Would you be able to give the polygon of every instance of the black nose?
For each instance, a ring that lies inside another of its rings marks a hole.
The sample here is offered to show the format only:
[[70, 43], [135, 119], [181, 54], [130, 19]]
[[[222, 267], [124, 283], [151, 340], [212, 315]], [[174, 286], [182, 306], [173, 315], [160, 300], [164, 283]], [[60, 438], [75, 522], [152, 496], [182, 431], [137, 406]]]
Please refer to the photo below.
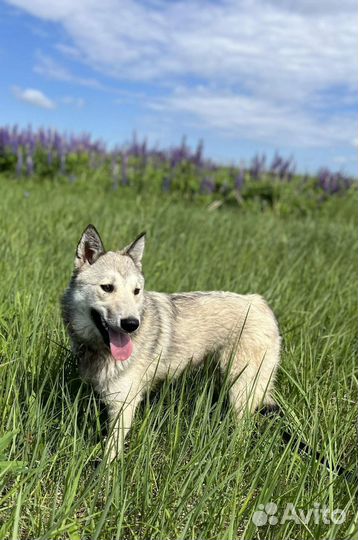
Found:
[[121, 319], [121, 328], [125, 331], [129, 333], [134, 332], [139, 326], [139, 320], [135, 318], [124, 318], [126, 319]]

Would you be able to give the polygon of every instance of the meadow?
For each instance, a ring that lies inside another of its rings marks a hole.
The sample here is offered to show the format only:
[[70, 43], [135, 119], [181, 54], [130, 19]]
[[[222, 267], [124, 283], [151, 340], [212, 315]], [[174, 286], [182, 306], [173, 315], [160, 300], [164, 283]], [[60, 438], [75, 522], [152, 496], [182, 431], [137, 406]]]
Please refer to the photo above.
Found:
[[[211, 204], [218, 196], [190, 198], [170, 192], [113, 186], [113, 181], [101, 171], [86, 171], [73, 182], [23, 176], [8, 171], [0, 175], [0, 539], [203, 539], [348, 539], [356, 536], [357, 457], [355, 435], [357, 373], [355, 364], [356, 330], [356, 191], [352, 188], [311, 206], [291, 201], [287, 187], [285, 204], [262, 204], [263, 197], [253, 198], [249, 204]], [[140, 406], [122, 458], [108, 468], [101, 463], [106, 414], [91, 388], [79, 380], [60, 313], [59, 299], [70, 278], [77, 241], [84, 227], [91, 222], [99, 229], [107, 249], [119, 249], [144, 229], [149, 234], [144, 262], [147, 289], [163, 291], [210, 290], [217, 289], [264, 294], [277, 316], [283, 338], [282, 364], [278, 375], [276, 397], [285, 415], [254, 415], [237, 425], [228, 403], [225, 388], [220, 390], [212, 361], [195, 371], [190, 369], [176, 382], [167, 381]], [[322, 465], [312, 456], [299, 453], [298, 443], [303, 440], [326, 457], [329, 467]], [[294, 505], [299, 517], [283, 519], [287, 503]], [[276, 510], [277, 521], [267, 522], [267, 512]], [[282, 438], [285, 431], [293, 434], [290, 440]], [[345, 467], [347, 474], [339, 474], [339, 466]]]

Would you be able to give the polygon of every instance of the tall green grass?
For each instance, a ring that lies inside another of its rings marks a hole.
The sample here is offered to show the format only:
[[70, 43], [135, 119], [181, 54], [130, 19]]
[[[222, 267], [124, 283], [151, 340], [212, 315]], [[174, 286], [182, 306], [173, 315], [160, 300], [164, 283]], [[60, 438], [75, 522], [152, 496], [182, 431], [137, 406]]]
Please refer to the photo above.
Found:
[[[126, 191], [106, 192], [96, 186], [11, 183], [0, 180], [0, 357], [0, 538], [91, 539], [345, 539], [354, 537], [357, 482], [353, 477], [356, 459], [355, 408], [357, 375], [355, 365], [356, 323], [355, 258], [356, 254], [355, 201], [342, 198], [303, 218], [226, 208], [213, 211], [166, 197], [139, 195]], [[277, 382], [277, 399], [286, 414], [263, 417], [258, 414], [237, 425], [210, 362], [197, 371], [187, 370], [178, 381], [167, 381], [140, 406], [122, 458], [108, 469], [102, 463], [105, 414], [92, 389], [79, 381], [60, 316], [59, 299], [69, 279], [77, 240], [89, 221], [97, 225], [107, 248], [121, 248], [143, 230], [149, 232], [144, 264], [148, 289], [164, 291], [220, 289], [264, 294], [277, 315], [283, 337], [282, 365]], [[312, 519], [306, 524], [281, 519], [288, 502], [305, 512], [316, 507], [345, 510], [346, 518], [341, 525]], [[276, 503], [278, 524], [254, 525], [262, 505]], [[298, 441], [303, 439], [327, 458], [331, 467], [320, 465], [312, 456], [299, 454]], [[338, 475], [336, 468], [343, 465], [351, 475]], [[293, 438], [285, 444], [282, 432], [291, 431]]]

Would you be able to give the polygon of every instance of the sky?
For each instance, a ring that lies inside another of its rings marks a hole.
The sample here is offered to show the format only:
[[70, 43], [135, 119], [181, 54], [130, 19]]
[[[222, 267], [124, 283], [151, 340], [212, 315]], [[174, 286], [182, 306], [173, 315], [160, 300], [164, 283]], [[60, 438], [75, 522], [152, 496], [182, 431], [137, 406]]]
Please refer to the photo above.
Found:
[[264, 153], [270, 158], [276, 150], [286, 157], [293, 156], [301, 172], [315, 172], [321, 165], [357, 176], [357, 81], [356, 62], [357, 40], [355, 0], [150, 0], [0, 0], [0, 125], [13, 124], [52, 127], [62, 131], [79, 133], [85, 131], [111, 145], [128, 142], [134, 134], [164, 148], [179, 144], [184, 134], [193, 148], [201, 138], [204, 142], [205, 156], [226, 163], [243, 164], [258, 153]]

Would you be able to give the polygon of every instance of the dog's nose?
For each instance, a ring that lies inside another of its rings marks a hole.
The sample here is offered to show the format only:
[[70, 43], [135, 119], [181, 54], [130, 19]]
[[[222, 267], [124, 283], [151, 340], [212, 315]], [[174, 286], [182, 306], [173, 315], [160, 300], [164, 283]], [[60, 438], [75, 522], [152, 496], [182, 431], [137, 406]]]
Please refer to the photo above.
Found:
[[121, 319], [121, 328], [125, 331], [129, 333], [134, 332], [139, 326], [139, 320], [135, 318], [124, 318], [126, 319]]

